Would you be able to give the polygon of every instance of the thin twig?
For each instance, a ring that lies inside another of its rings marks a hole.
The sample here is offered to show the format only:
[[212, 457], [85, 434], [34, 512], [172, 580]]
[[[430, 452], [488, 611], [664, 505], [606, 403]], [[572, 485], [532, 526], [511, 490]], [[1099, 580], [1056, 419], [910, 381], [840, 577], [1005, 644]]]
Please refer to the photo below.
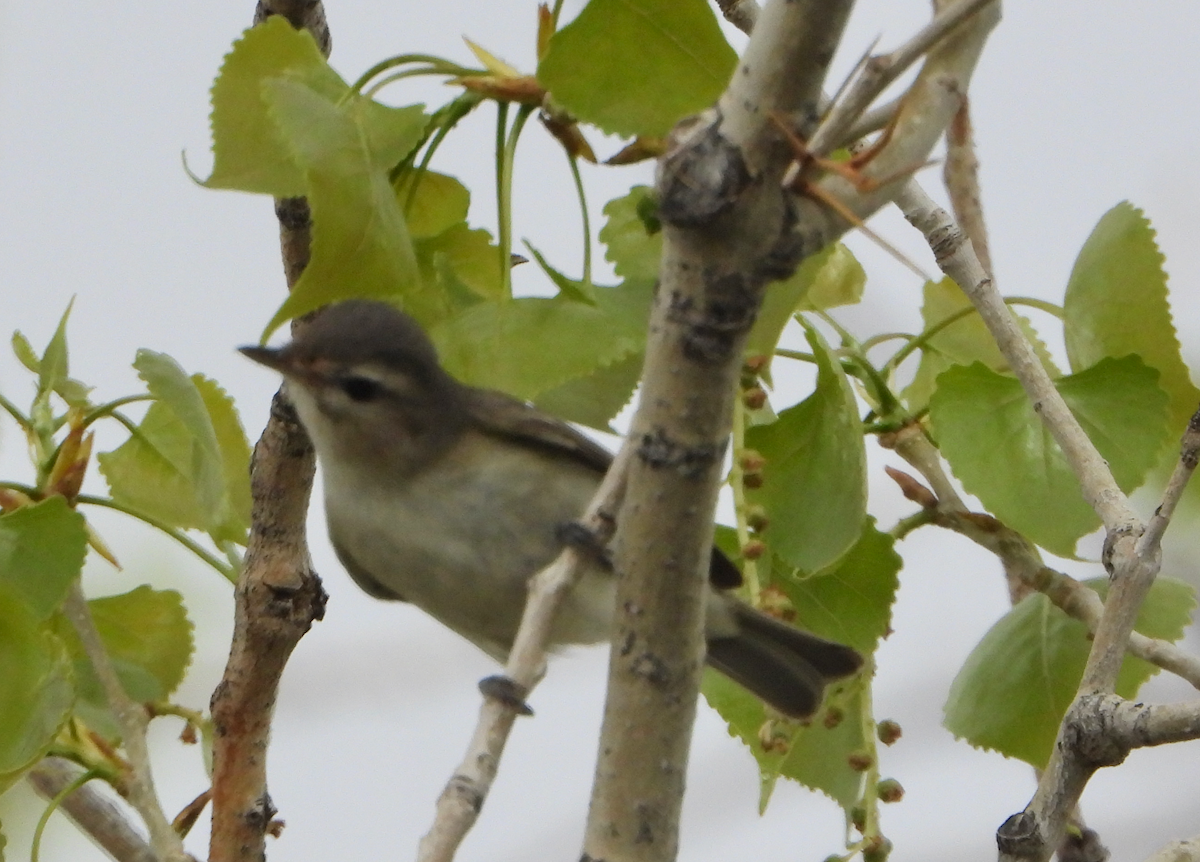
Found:
[[969, 100], [964, 98], [961, 107], [947, 130], [945, 163], [943, 169], [943, 178], [956, 220], [971, 241], [975, 251], [985, 271], [994, 275], [990, 254], [990, 245], [983, 215], [982, 198], [979, 182], [979, 165], [974, 142]]
[[1200, 408], [1191, 417], [1181, 442], [1180, 457], [1164, 492], [1160, 503], [1149, 521], [1136, 549], [1139, 555], [1144, 556], [1155, 554], [1176, 507], [1183, 494], [1200, 458]]
[[[519, 693], [519, 700], [490, 697], [484, 699], [476, 729], [463, 760], [439, 798], [434, 822], [420, 843], [417, 862], [449, 862], [466, 834], [476, 821], [494, 780], [506, 742], [523, 700], [539, 681], [544, 671], [550, 634], [557, 611], [587, 566], [594, 564], [587, 551], [567, 545], [556, 560], [533, 577], [520, 626], [506, 665], [506, 675]], [[617, 456], [580, 521], [604, 545], [610, 540], [615, 524], [615, 517], [624, 495], [631, 448], [625, 445]]]
[[[1045, 565], [1036, 546], [992, 516], [969, 512], [951, 483], [938, 452], [919, 427], [914, 425], [880, 438], [880, 444], [893, 449], [929, 482], [936, 500], [932, 516], [922, 520], [955, 531], [996, 555], [1001, 560], [1012, 590], [1014, 582], [1022, 587], [1014, 601], [1030, 591], [1042, 592], [1060, 610], [1085, 625], [1094, 636], [1103, 615], [1104, 603], [1096, 592], [1077, 580]], [[1128, 653], [1178, 676], [1200, 691], [1200, 657], [1170, 642], [1132, 632], [1128, 644]]]
[[931, 22], [903, 45], [889, 54], [870, 58], [857, 77], [827, 115], [809, 143], [811, 150], [818, 155], [825, 155], [841, 142], [847, 140], [847, 132], [860, 118], [874, 99], [917, 60], [940, 42], [961, 23], [995, 0], [960, 0], [948, 8], [938, 13]]
[[63, 604], [63, 611], [73, 626], [103, 688], [107, 702], [121, 731], [122, 742], [128, 757], [130, 769], [126, 784], [128, 800], [141, 816], [150, 833], [151, 843], [157, 856], [164, 862], [182, 862], [191, 858], [185, 852], [180, 838], [174, 831], [160, 805], [155, 791], [146, 737], [148, 717], [145, 709], [128, 696], [118, 676], [93, 620], [79, 583], [75, 581], [69, 589]]

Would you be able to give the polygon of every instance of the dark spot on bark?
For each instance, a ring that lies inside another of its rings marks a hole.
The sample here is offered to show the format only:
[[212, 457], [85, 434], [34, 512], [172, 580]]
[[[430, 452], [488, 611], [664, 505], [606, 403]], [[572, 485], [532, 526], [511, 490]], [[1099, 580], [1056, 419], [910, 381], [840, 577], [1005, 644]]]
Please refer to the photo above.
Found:
[[671, 681], [672, 677], [667, 665], [661, 658], [651, 652], [644, 652], [635, 659], [631, 666], [631, 672], [643, 678], [653, 686], [660, 689], [666, 688]]
[[713, 462], [720, 459], [724, 452], [724, 441], [715, 446], [687, 446], [671, 439], [660, 429], [652, 433], [643, 435], [638, 450], [639, 457], [650, 467], [658, 469], [674, 469], [685, 478], [695, 478], [703, 474]]

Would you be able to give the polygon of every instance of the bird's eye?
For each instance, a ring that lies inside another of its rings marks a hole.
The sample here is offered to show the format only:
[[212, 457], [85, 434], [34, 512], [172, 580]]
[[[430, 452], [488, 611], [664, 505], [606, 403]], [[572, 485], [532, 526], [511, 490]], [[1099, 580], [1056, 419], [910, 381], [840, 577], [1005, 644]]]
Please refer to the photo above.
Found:
[[339, 385], [343, 392], [353, 401], [363, 403], [375, 400], [383, 393], [383, 386], [376, 380], [363, 376], [347, 376], [340, 380]]

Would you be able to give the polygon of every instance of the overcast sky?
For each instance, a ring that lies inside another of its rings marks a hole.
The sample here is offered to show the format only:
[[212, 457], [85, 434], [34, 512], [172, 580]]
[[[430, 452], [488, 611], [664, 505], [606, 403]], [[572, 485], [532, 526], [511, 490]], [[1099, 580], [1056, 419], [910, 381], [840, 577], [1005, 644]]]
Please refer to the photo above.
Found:
[[[252, 440], [258, 435], [276, 381], [232, 350], [255, 339], [284, 294], [271, 201], [198, 188], [184, 174], [180, 153], [201, 176], [210, 165], [207, 92], [223, 55], [251, 17], [253, 4], [192, 2], [0, 6], [0, 333], [19, 328], [40, 348], [73, 295], [72, 371], [109, 399], [139, 388], [129, 364], [139, 346], [160, 350], [220, 381], [235, 396]], [[1188, 0], [1010, 3], [975, 76], [972, 99], [995, 269], [1002, 291], [1059, 301], [1076, 251], [1101, 214], [1124, 198], [1143, 208], [1159, 231], [1186, 356], [1194, 368], [1199, 359], [1200, 179], [1194, 158], [1200, 134], [1198, 7]], [[430, 820], [433, 802], [461, 756], [477, 714], [476, 680], [496, 670], [486, 657], [409, 608], [371, 601], [355, 589], [328, 549], [320, 512], [313, 512], [314, 559], [331, 595], [327, 618], [302, 641], [285, 675], [270, 762], [270, 792], [288, 827], [269, 847], [271, 859], [408, 858]], [[907, 798], [883, 812], [896, 860], [985, 859], [994, 856], [994, 829], [1027, 802], [1034, 785], [1029, 768], [955, 743], [940, 726], [941, 706], [954, 673], [977, 639], [1007, 607], [998, 565], [959, 538], [924, 529], [898, 547], [906, 562], [892, 636], [881, 651], [875, 698], [879, 715], [901, 721], [905, 738], [884, 754], [883, 769], [907, 788]], [[533, 701], [538, 717], [519, 723], [492, 797], [460, 857], [465, 862], [578, 857], [606, 673], [603, 649], [574, 651], [555, 662]], [[840, 819], [832, 804], [796, 787], [781, 787], [765, 818], [757, 817], [757, 775], [752, 761], [710, 710], [702, 707], [691, 768], [681, 859], [819, 860], [841, 848]], [[349, 80], [384, 56], [417, 50], [472, 62], [459, 36], [466, 34], [521, 69], [533, 71], [535, 5], [529, 2], [332, 3], [333, 65]], [[1200, 833], [1196, 742], [1169, 750], [1136, 752], [1124, 768], [1099, 775], [1084, 798], [1085, 815], [1120, 860], [1142, 858], [1168, 840]], [[120, 592], [145, 581], [184, 592], [199, 630], [196, 664], [178, 699], [196, 708], [206, 704], [226, 657], [232, 607], [228, 585], [151, 532], [100, 512], [94, 520], [124, 562], [125, 572], [90, 564], [87, 585], [93, 595]], [[516, 160], [515, 230], [570, 272], [581, 248], [566, 160], [532, 123]], [[918, 328], [916, 279], [862, 237], [850, 238], [871, 274], [866, 303], [839, 316], [859, 332]], [[492, 111], [484, 110], [451, 138], [434, 163], [476, 191], [470, 219], [492, 228]], [[837, 80], [877, 35], [884, 50], [905, 39], [928, 15], [925, 2], [860, 2], [834, 71]], [[172, 742], [178, 726], [162, 720], [155, 725], [165, 806], [173, 813], [206, 785], [197, 754]], [[11, 859], [23, 859], [38, 802], [22, 788], [0, 800]], [[650, 178], [647, 167], [586, 169], [596, 225], [603, 202]], [[886, 458], [872, 445], [872, 509], [886, 528], [909, 509], [881, 474]], [[932, 271], [928, 251], [894, 211], [875, 218], [874, 227]], [[24, 445], [11, 424], [0, 422], [0, 477], [27, 479]], [[42, 859], [100, 858], [71, 829], [52, 827]], [[10, 356], [0, 356], [0, 392], [26, 401], [29, 379]], [[449, 89], [389, 90], [394, 100], [441, 102]], [[518, 289], [545, 292], [532, 266], [517, 269]], [[1147, 692], [1163, 698], [1186, 697], [1187, 687], [1155, 682]], [[1049, 318], [1035, 318], [1048, 341], [1061, 341]], [[206, 855], [206, 819], [189, 844]], [[1099, 567], [1064, 563], [1072, 573], [1096, 577]], [[591, 136], [603, 156], [618, 144]]]

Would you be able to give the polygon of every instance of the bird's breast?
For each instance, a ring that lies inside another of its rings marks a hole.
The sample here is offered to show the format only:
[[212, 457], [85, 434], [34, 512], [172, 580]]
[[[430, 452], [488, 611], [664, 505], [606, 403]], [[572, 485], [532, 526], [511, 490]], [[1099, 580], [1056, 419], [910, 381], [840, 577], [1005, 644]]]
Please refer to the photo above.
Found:
[[[369, 471], [340, 471], [322, 462], [330, 534], [348, 570], [369, 589], [366, 579], [416, 605], [500, 659], [508, 652], [522, 613], [529, 578], [556, 557], [560, 549], [559, 526], [579, 517], [598, 485], [599, 474], [573, 460], [472, 431], [436, 461], [411, 475], [395, 476]], [[575, 590], [556, 627], [556, 641], [593, 642], [608, 637], [614, 580], [599, 568]]]

